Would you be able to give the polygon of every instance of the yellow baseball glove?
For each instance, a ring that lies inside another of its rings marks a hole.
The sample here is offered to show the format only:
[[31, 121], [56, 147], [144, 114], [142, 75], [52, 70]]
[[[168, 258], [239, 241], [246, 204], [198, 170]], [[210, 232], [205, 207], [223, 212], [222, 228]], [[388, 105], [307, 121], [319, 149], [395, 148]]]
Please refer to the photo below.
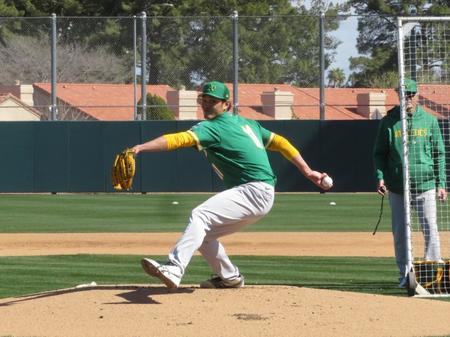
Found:
[[133, 180], [135, 173], [135, 156], [134, 151], [128, 148], [116, 155], [113, 165], [112, 170], [112, 184], [115, 190], [128, 190], [131, 188]]

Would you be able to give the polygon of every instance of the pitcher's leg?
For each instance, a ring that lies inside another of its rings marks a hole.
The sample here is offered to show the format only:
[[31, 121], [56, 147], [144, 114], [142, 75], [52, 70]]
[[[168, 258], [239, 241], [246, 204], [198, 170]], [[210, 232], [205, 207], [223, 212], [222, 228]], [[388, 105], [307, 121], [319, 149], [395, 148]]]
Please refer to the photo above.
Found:
[[262, 216], [255, 216], [238, 222], [218, 227], [216, 230], [208, 232], [199, 250], [202, 255], [210, 266], [214, 274], [215, 274], [226, 280], [232, 280], [240, 276], [239, 268], [231, 262], [223, 246], [217, 239], [218, 238], [238, 231], [244, 227], [259, 220]]
[[249, 183], [229, 189], [217, 194], [210, 198], [193, 210], [189, 223], [184, 233], [171, 252], [169, 256], [169, 260], [177, 265], [184, 271], [196, 250], [202, 247], [200, 251], [213, 269], [213, 271], [219, 275], [225, 275], [233, 277], [238, 272], [237, 267], [232, 264], [221, 245], [214, 246], [214, 243], [209, 243], [216, 241], [218, 237], [224, 236], [238, 231], [243, 227], [251, 223], [255, 222], [269, 212], [273, 204], [274, 192], [273, 187], [264, 183]]
[[217, 240], [210, 241], [205, 241], [199, 249], [200, 252], [212, 269], [213, 273], [224, 279], [228, 280], [232, 280], [239, 277], [240, 273], [238, 267], [232, 263], [225, 251], [223, 245]]
[[179, 267], [183, 275], [186, 268], [197, 249], [201, 246], [206, 235], [207, 228], [209, 227], [208, 222], [204, 215], [195, 208], [192, 212], [189, 222], [184, 232], [171, 250], [169, 254], [168, 260]]
[[269, 212], [273, 204], [274, 193], [273, 192], [273, 187], [263, 183], [253, 183], [240, 186], [237, 190], [241, 198], [237, 200], [233, 194], [227, 194], [226, 197], [231, 199], [222, 199], [228, 210], [227, 219], [219, 224], [218, 222], [207, 234], [202, 245], [199, 250], [212, 269], [214, 273], [224, 280], [232, 280], [240, 277], [239, 269], [231, 262], [218, 238], [232, 233], [237, 232], [246, 226], [256, 222]]

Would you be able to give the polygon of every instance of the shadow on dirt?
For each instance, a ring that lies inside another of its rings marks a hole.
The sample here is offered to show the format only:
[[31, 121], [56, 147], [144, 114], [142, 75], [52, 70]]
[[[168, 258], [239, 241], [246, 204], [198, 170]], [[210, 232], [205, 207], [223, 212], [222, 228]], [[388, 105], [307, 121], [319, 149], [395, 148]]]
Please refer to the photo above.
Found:
[[89, 291], [114, 290], [132, 290], [115, 295], [122, 298], [126, 301], [106, 303], [104, 304], [159, 304], [159, 302], [155, 301], [150, 297], [153, 295], [158, 295], [187, 294], [195, 292], [193, 288], [185, 287], [179, 288], [175, 291], [168, 291], [166, 287], [158, 286], [134, 285], [99, 285], [91, 286], [86, 286], [76, 287], [44, 292], [18, 297], [16, 299], [1, 303], [0, 302], [0, 307], [4, 306], [8, 306], [28, 301], [71, 293]]

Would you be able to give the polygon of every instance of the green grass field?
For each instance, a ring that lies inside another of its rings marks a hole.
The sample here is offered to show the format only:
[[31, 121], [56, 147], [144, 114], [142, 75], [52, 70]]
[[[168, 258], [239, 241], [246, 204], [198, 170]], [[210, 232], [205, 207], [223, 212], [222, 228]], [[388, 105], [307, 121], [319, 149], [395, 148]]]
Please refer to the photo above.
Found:
[[[395, 287], [395, 270], [393, 260], [389, 258], [375, 258], [293, 257], [234, 256], [233, 260], [245, 276], [247, 284], [267, 284], [290, 285], [383, 294], [404, 295], [405, 291]], [[140, 266], [140, 256], [84, 255], [63, 256], [5, 257], [0, 257], [0, 297], [18, 296], [43, 291], [72, 287], [79, 284], [85, 284], [94, 281], [98, 284], [143, 284], [148, 283], [150, 279], [142, 270]], [[197, 284], [210, 276], [210, 269], [200, 256], [195, 256], [190, 264], [183, 280], [183, 284]], [[166, 259], [161, 256], [155, 258]]]
[[[210, 196], [206, 194], [61, 194], [54, 195], [22, 194], [6, 195], [0, 195], [0, 233], [93, 232], [171, 232], [183, 230], [191, 209]], [[247, 284], [279, 284], [391, 295], [406, 296], [405, 291], [397, 288], [397, 273], [394, 258], [326, 257], [282, 257], [234, 256], [233, 260], [245, 275]], [[141, 256], [85, 255], [65, 256], [38, 256], [0, 257], [0, 298], [18, 296], [43, 291], [65, 288], [94, 281], [100, 284], [144, 284], [150, 280], [142, 271], [139, 262]], [[378, 217], [381, 198], [374, 194], [359, 194], [318, 193], [314, 194], [278, 194], [272, 212], [258, 223], [248, 227], [247, 231], [359, 231], [371, 233]], [[195, 256], [192, 261], [183, 280], [185, 284], [197, 283], [210, 276], [210, 270], [201, 257]], [[390, 231], [390, 209], [385, 201], [384, 215], [379, 230]], [[172, 201], [177, 201], [179, 205], [173, 205]], [[336, 202], [334, 207], [329, 202]]]
[[[3, 194], [0, 198], [0, 233], [25, 232], [39, 233], [50, 232], [178, 232], [184, 229], [191, 211], [197, 205], [208, 198], [211, 194], [58, 194], [54, 195], [46, 194], [11, 195]], [[309, 194], [277, 194], [272, 211], [258, 223], [248, 227], [245, 231], [354, 231], [371, 232], [378, 219], [381, 198], [374, 193], [368, 194], [326, 193], [311, 193]], [[378, 231], [390, 231], [390, 209], [385, 200], [383, 218]], [[329, 202], [335, 202], [336, 206], [331, 206]], [[177, 201], [178, 205], [173, 205], [172, 201]]]

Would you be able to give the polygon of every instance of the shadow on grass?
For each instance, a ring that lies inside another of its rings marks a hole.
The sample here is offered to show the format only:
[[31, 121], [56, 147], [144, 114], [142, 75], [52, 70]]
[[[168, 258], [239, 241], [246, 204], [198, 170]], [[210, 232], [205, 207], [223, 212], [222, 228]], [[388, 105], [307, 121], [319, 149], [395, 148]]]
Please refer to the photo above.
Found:
[[357, 282], [349, 284], [337, 283], [325, 283], [303, 282], [305, 283], [294, 284], [292, 285], [298, 287], [320, 289], [327, 290], [331, 290], [353, 292], [369, 294], [381, 295], [396, 296], [408, 296], [406, 289], [398, 288], [396, 284], [391, 282], [381, 282], [373, 283], [361, 282]]

